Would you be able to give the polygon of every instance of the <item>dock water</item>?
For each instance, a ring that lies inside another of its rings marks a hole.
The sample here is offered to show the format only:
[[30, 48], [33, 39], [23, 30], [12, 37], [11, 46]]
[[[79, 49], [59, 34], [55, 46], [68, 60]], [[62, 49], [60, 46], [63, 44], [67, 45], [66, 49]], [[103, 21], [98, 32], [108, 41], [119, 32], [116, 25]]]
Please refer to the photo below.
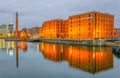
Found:
[[34, 42], [44, 42], [51, 43], [64, 44], [75, 44], [89, 46], [120, 46], [120, 41], [113, 41], [115, 42], [108, 41], [105, 39], [83, 39], [85, 40], [81, 39], [48, 39], [38, 38], [34, 39], [26, 38], [5, 38], [6, 41], [21, 41]]

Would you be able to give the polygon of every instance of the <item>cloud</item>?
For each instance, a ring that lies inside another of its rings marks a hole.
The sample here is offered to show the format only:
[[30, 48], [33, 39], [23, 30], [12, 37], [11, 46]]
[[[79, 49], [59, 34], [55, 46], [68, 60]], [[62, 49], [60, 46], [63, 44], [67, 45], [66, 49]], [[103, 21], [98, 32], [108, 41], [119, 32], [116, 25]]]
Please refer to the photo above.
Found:
[[62, 19], [67, 19], [68, 16], [82, 13], [92, 11], [99, 11], [105, 13], [109, 13], [115, 15], [115, 26], [118, 27], [116, 26], [120, 25], [119, 21], [118, 21], [120, 17], [119, 11], [120, 11], [119, 7], [120, 7], [119, 3], [120, 1], [106, 0], [0, 0], [0, 3], [3, 3], [0, 6], [0, 17], [2, 20], [1, 22], [0, 20], [0, 24], [7, 23], [9, 23], [10, 20], [15, 21], [15, 12], [18, 11], [19, 13], [19, 27], [20, 29], [26, 26], [26, 27], [31, 28], [29, 27], [41, 26], [43, 22], [47, 20], [59, 18]]

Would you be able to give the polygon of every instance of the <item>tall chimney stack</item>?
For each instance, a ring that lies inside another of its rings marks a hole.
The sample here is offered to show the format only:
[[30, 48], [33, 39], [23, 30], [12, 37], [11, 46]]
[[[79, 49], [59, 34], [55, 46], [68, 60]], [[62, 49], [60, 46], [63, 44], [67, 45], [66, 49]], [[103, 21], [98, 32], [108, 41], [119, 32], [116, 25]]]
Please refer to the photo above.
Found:
[[16, 12], [16, 29], [15, 36], [18, 37], [18, 12]]

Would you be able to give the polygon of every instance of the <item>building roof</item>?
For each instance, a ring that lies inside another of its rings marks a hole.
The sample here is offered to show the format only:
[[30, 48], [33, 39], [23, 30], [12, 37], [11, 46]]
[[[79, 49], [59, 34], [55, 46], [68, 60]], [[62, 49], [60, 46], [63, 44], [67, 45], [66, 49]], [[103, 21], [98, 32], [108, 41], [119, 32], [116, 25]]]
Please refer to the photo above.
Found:
[[92, 12], [88, 12], [79, 14], [69, 16], [69, 19], [71, 17], [83, 15], [91, 13], [94, 13], [105, 14], [109, 15], [114, 16], [114, 15], [106, 13], [104, 13], [96, 11], [90, 11]]

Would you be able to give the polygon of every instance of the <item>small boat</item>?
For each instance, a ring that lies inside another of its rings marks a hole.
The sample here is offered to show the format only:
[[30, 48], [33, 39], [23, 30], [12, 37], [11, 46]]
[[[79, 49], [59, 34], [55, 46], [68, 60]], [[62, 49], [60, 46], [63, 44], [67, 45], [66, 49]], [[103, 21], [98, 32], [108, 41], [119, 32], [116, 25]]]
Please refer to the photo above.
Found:
[[120, 55], [120, 46], [115, 46], [112, 48], [112, 52], [116, 54]]

